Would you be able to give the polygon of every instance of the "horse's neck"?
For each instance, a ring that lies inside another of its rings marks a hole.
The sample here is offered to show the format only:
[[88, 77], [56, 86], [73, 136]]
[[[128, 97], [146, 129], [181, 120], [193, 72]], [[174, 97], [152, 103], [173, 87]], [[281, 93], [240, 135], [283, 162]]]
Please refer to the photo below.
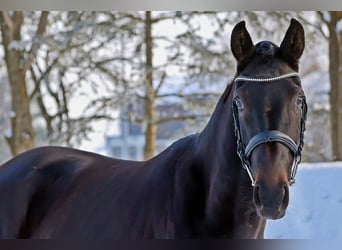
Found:
[[206, 175], [210, 177], [209, 181], [213, 183], [216, 174], [224, 174], [238, 172], [240, 163], [236, 151], [236, 139], [234, 133], [233, 118], [231, 112], [231, 97], [229, 96], [226, 101], [221, 97], [212, 116], [207, 125], [200, 135], [200, 146], [204, 160]]
[[231, 111], [231, 95], [225, 101], [221, 98], [207, 126], [200, 135], [201, 147], [204, 167], [207, 184], [206, 213], [206, 224], [209, 226], [208, 231], [214, 236], [220, 236], [225, 235], [229, 237], [254, 237], [260, 230], [264, 222], [258, 219], [252, 223], [251, 219], [254, 215], [254, 207], [252, 197], [252, 188], [247, 174], [242, 167], [236, 151], [236, 140], [234, 132], [233, 119]]
[[222, 97], [217, 105], [211, 118], [207, 125], [201, 134], [201, 145], [203, 153], [202, 154], [205, 158], [203, 162], [205, 164], [204, 168], [206, 172], [207, 180], [210, 188], [209, 195], [209, 199], [211, 199], [219, 193], [227, 191], [227, 185], [232, 184], [232, 182], [225, 179], [238, 174], [239, 166], [239, 161], [236, 152], [236, 140], [234, 134], [233, 120], [230, 110], [230, 97], [224, 102]]

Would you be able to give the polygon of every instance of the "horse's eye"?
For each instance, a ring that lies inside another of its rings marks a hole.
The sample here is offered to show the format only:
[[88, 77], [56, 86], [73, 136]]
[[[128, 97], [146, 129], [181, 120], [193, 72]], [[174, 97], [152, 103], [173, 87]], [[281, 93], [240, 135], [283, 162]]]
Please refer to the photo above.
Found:
[[296, 103], [297, 106], [302, 106], [302, 105], [304, 101], [304, 97], [301, 96], [297, 98]]
[[244, 108], [243, 102], [239, 99], [241, 98], [235, 97], [234, 100], [235, 104], [239, 110], [240, 110]]

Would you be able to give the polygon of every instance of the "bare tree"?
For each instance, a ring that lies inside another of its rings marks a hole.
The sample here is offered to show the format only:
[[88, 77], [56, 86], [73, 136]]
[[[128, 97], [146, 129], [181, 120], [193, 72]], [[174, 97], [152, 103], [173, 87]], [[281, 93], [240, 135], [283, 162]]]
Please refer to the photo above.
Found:
[[338, 11], [320, 12], [319, 10], [318, 14], [321, 20], [326, 26], [328, 29], [328, 34], [325, 34], [322, 26], [317, 25], [317, 29], [325, 36], [328, 41], [329, 53], [329, 65], [330, 87], [330, 115], [331, 131], [332, 153], [333, 160], [342, 160], [342, 114], [341, 110], [342, 104], [342, 39], [342, 11]]
[[[145, 125], [145, 138], [144, 155], [145, 159], [151, 158], [155, 153], [156, 133], [158, 125], [172, 121], [194, 119], [201, 117], [208, 117], [210, 110], [208, 108], [201, 112], [189, 114], [176, 114], [171, 117], [164, 117], [156, 112], [156, 103], [169, 98], [181, 98], [183, 103], [194, 103], [202, 98], [206, 97], [209, 103], [211, 96], [217, 96], [217, 91], [208, 92], [207, 88], [205, 92], [199, 93], [185, 93], [181, 91], [187, 86], [196, 81], [198, 82], [211, 74], [216, 76], [221, 74], [227, 72], [230, 61], [225, 57], [226, 49], [216, 52], [210, 50], [210, 43], [204, 38], [198, 35], [195, 29], [190, 22], [197, 16], [211, 15], [215, 21], [221, 20], [217, 17], [217, 13], [209, 12], [186, 12], [182, 13], [178, 12], [172, 12], [157, 14], [147, 11], [144, 16], [140, 16], [139, 19], [144, 25], [144, 32], [145, 36], [142, 42], [145, 47], [145, 53], [142, 60], [145, 66], [144, 79], [142, 90], [142, 94], [138, 94], [137, 97], [143, 99], [144, 107], [144, 116], [139, 118], [139, 116], [134, 116], [133, 122], [139, 122]], [[160, 35], [153, 35], [153, 27], [165, 21], [171, 21], [175, 22], [177, 21], [184, 26], [184, 31], [179, 33], [173, 41], [172, 38]], [[171, 65], [176, 65], [180, 70], [183, 66], [184, 73], [183, 88], [172, 90], [169, 89], [165, 92], [164, 88], [167, 84], [168, 75], [167, 68]], [[153, 65], [154, 54], [156, 43], [161, 40], [170, 43], [169, 48], [170, 52], [167, 61], [164, 65]], [[213, 76], [212, 83], [207, 80], [207, 84], [218, 85]], [[185, 60], [186, 54], [187, 49], [192, 60]], [[222, 24], [215, 29], [222, 29]], [[207, 107], [213, 104], [207, 103]], [[215, 66], [210, 68], [210, 64]]]
[[22, 28], [24, 20], [24, 12], [20, 11], [11, 12], [3, 11], [0, 15], [1, 32], [5, 55], [5, 59], [10, 86], [12, 102], [11, 121], [11, 133], [7, 134], [6, 139], [13, 155], [15, 155], [33, 147], [35, 143], [35, 133], [32, 124], [32, 119], [30, 109], [30, 105], [27, 88], [26, 77], [26, 73], [30, 68], [36, 56], [40, 43], [40, 37], [44, 34], [47, 23], [48, 12], [43, 11], [40, 16], [35, 35], [32, 38], [32, 44], [30, 50], [26, 54], [20, 43], [22, 40]]
[[[28, 132], [29, 138], [34, 137], [29, 102], [33, 102], [36, 107], [34, 117], [42, 117], [48, 140], [52, 143], [64, 143], [71, 146], [80, 141], [92, 128], [91, 121], [102, 119], [114, 119], [111, 114], [114, 107], [124, 107], [130, 104], [142, 103], [143, 108], [130, 109], [126, 116], [132, 121], [143, 125], [146, 139], [145, 152], [146, 159], [154, 155], [157, 126], [163, 123], [179, 120], [206, 120], [222, 87], [232, 78], [233, 67], [226, 32], [230, 30], [228, 26], [242, 17], [245, 13], [239, 12], [220, 13], [212, 12], [182, 12], [178, 11], [162, 12], [56, 12], [50, 13], [50, 22], [47, 26], [47, 12], [42, 12], [37, 25], [36, 38], [28, 50], [19, 52], [16, 48], [10, 53], [17, 53], [18, 69], [25, 73], [24, 80], [30, 82], [33, 87], [32, 92], [27, 96], [27, 83], [17, 85], [24, 86], [26, 96], [20, 99], [26, 108], [19, 107], [13, 110], [17, 117], [24, 111], [29, 115], [26, 121], [19, 123], [31, 128], [20, 129]], [[72, 100], [81, 95], [89, 95], [83, 89], [91, 89], [92, 95], [83, 111], [77, 116], [72, 114]], [[157, 112], [157, 105], [175, 101], [184, 107], [187, 112], [164, 115]], [[16, 15], [23, 16], [22, 12], [9, 13], [5, 12], [1, 15], [3, 36], [14, 21]], [[199, 21], [206, 18], [212, 25], [212, 34], [208, 37], [202, 36]], [[178, 27], [173, 36], [155, 32], [157, 26], [164, 26], [170, 28], [173, 24]], [[165, 59], [160, 61], [160, 44], [164, 45]], [[16, 42], [8, 42], [7, 47], [11, 44], [16, 46]], [[45, 32], [44, 39], [38, 39]], [[45, 46], [39, 46], [43, 40]], [[251, 20], [254, 14], [250, 12]], [[19, 36], [15, 41], [21, 41]], [[174, 72], [179, 73], [176, 78]], [[34, 11], [33, 16], [38, 14]]]
[[[116, 36], [116, 43], [121, 53], [117, 54], [112, 49], [111, 56], [99, 58], [87, 58], [82, 61], [89, 61], [89, 68], [105, 77], [115, 85], [110, 98], [104, 98], [100, 96], [88, 108], [98, 107], [121, 106], [124, 112], [127, 105], [132, 104], [133, 108], [125, 115], [133, 122], [143, 125], [146, 139], [144, 149], [145, 160], [152, 157], [155, 151], [156, 132], [158, 125], [171, 121], [207, 118], [214, 101], [212, 97], [217, 97], [217, 91], [213, 90], [218, 84], [218, 78], [228, 72], [230, 64], [227, 48], [222, 48], [212, 40], [199, 36], [198, 27], [194, 27], [191, 23], [199, 16], [212, 18], [217, 27], [212, 28], [217, 31], [216, 35], [221, 36], [219, 30], [223, 30], [224, 22], [217, 17], [217, 13], [211, 12], [148, 12], [124, 12], [102, 13], [102, 23], [110, 22], [120, 36]], [[167, 102], [172, 99], [176, 99], [187, 107], [192, 113], [173, 114], [167, 118], [156, 111], [158, 104]], [[172, 37], [154, 32], [154, 27], [169, 22], [165, 27], [170, 27], [170, 22], [184, 28]], [[168, 86], [174, 77], [169, 72], [170, 67], [175, 67], [183, 74], [177, 81], [176, 88]], [[165, 44], [166, 58], [164, 62], [155, 64], [156, 56], [161, 62], [160, 55], [156, 52], [160, 44]], [[202, 101], [195, 114], [190, 106], [196, 105], [204, 97], [208, 102], [205, 106]], [[202, 91], [189, 90], [195, 84], [201, 85]], [[135, 103], [142, 103], [143, 109]], [[211, 48], [216, 46], [220, 49], [215, 50]], [[224, 46], [229, 44], [224, 40]], [[106, 33], [113, 34], [114, 30]], [[223, 23], [218, 24], [219, 20]]]

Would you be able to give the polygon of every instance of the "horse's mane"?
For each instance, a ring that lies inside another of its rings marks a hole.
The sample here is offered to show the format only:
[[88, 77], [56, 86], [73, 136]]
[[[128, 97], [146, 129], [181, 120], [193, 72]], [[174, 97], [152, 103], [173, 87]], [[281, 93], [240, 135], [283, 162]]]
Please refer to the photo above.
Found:
[[258, 56], [260, 56], [262, 61], [266, 63], [273, 59], [277, 54], [279, 50], [279, 47], [273, 43], [269, 41], [261, 41], [255, 45], [255, 51]]
[[234, 80], [236, 77], [234, 77], [234, 79], [229, 83], [224, 92], [222, 95], [223, 104], [224, 103], [225, 103], [227, 99], [233, 88], [233, 84]]

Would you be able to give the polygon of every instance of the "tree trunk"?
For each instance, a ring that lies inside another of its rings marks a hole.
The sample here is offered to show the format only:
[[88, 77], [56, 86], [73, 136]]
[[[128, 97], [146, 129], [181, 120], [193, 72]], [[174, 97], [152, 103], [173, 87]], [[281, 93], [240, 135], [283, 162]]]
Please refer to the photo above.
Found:
[[329, 31], [329, 62], [330, 90], [330, 112], [331, 128], [332, 150], [332, 154], [333, 160], [342, 160], [342, 97], [342, 31], [336, 30], [336, 25], [338, 21], [342, 19], [342, 12], [330, 11], [331, 20], [327, 23]]
[[[339, 30], [337, 34], [338, 40], [338, 54], [339, 58], [338, 71], [338, 97], [336, 105], [338, 110], [337, 121], [338, 132], [336, 137], [337, 139], [338, 147], [338, 151], [336, 159], [337, 160], [341, 161], [342, 159], [342, 30]], [[340, 18], [340, 23], [342, 19], [342, 18]], [[342, 12], [339, 13], [342, 14]]]
[[156, 122], [155, 99], [155, 91], [153, 85], [153, 50], [152, 27], [152, 23], [151, 12], [147, 11], [145, 14], [145, 41], [146, 49], [145, 54], [146, 58], [145, 79], [146, 92], [145, 101], [144, 106], [145, 104], [145, 110], [144, 117], [146, 124], [145, 138], [144, 155], [145, 160], [146, 160], [154, 156], [156, 144], [156, 136], [157, 126]]
[[23, 70], [22, 59], [23, 52], [22, 50], [10, 47], [12, 41], [21, 41], [21, 28], [23, 21], [23, 12], [15, 11], [12, 17], [6, 13], [0, 14], [1, 30], [5, 55], [5, 60], [8, 74], [8, 78], [10, 86], [12, 102], [11, 121], [11, 134], [6, 135], [7, 142], [8, 142], [12, 155], [16, 155], [33, 147], [34, 147], [35, 135], [32, 125], [32, 121], [29, 104], [25, 75], [25, 71]]

